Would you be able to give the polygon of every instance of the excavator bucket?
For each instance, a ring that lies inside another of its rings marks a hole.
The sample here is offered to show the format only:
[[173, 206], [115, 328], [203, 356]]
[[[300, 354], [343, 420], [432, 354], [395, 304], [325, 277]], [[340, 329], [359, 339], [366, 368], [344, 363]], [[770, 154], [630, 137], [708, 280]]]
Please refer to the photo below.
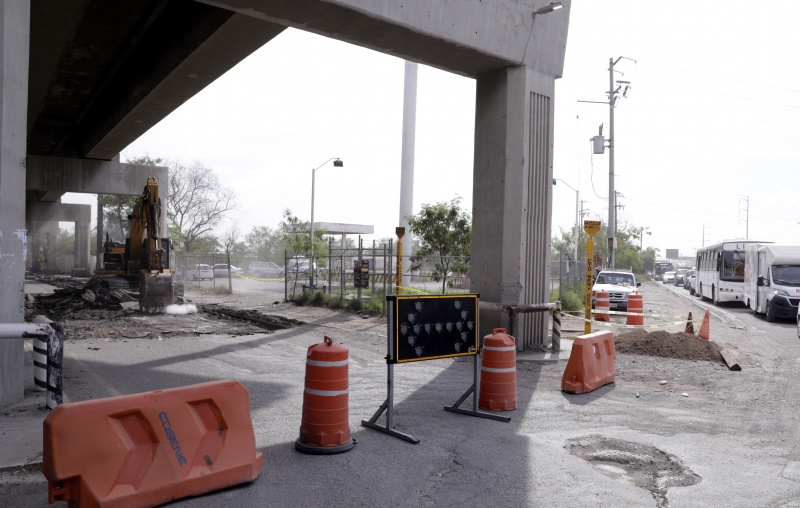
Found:
[[173, 283], [171, 274], [154, 271], [150, 272], [146, 270], [140, 271], [139, 300], [139, 306], [141, 311], [163, 312], [166, 306], [173, 303]]

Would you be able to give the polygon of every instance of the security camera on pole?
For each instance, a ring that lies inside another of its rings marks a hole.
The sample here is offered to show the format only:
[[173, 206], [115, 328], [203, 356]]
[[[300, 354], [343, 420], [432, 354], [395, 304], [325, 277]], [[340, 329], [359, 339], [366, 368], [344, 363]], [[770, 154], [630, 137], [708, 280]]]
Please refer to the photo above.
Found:
[[579, 101], [577, 102], [608, 104], [610, 117], [608, 145], [604, 144], [601, 124], [599, 135], [592, 138], [593, 154], [603, 154], [606, 145], [609, 149], [609, 208], [608, 230], [609, 268], [615, 268], [615, 251], [617, 247], [616, 234], [616, 222], [615, 218], [616, 200], [614, 168], [615, 156], [614, 145], [615, 141], [614, 130], [614, 111], [621, 89], [623, 97], [627, 97], [631, 87], [629, 81], [616, 80], [617, 86], [614, 86], [614, 66], [622, 59], [632, 60], [635, 64], [637, 61], [620, 55], [616, 60], [609, 58], [609, 88], [607, 102], [589, 101]]

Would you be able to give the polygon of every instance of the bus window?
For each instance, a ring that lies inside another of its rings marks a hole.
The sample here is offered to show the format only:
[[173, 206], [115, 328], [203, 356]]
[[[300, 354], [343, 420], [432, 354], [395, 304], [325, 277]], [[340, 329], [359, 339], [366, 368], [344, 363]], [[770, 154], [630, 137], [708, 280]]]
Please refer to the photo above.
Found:
[[722, 268], [721, 279], [733, 281], [744, 281], [744, 252], [740, 251], [727, 251], [722, 254]]

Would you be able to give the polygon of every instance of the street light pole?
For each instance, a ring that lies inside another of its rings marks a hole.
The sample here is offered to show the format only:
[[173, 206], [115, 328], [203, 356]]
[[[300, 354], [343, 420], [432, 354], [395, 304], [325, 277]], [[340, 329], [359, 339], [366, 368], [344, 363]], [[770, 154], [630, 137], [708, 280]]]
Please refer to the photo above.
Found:
[[328, 159], [325, 163], [312, 170], [312, 185], [311, 208], [310, 237], [310, 268], [311, 272], [310, 281], [310, 285], [312, 292], [315, 288], [314, 281], [314, 213], [315, 191], [315, 173], [329, 162], [333, 160], [334, 162], [334, 167], [343, 167], [343, 162], [337, 157]]
[[556, 185], [556, 180], [561, 181], [571, 189], [576, 192], [576, 213], [574, 231], [574, 259], [576, 263], [578, 260], [578, 246], [580, 227], [580, 203], [579, 190], [574, 188], [561, 178], [553, 178], [553, 185]]

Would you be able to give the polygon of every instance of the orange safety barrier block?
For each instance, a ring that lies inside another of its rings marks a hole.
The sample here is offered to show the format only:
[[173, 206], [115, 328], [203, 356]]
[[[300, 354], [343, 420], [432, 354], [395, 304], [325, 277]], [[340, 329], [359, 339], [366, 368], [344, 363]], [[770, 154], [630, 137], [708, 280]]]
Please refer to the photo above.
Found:
[[479, 404], [480, 409], [496, 411], [517, 409], [516, 356], [515, 338], [506, 334], [505, 328], [495, 328], [493, 333], [484, 337], [480, 365]]
[[602, 331], [580, 336], [575, 338], [569, 360], [562, 378], [562, 390], [569, 393], [579, 394], [590, 392], [604, 385], [615, 381], [615, 371], [614, 362], [616, 358], [613, 333], [609, 331]]
[[256, 450], [247, 389], [236, 380], [225, 380], [125, 396], [63, 404], [52, 411], [44, 421], [43, 463], [42, 471], [48, 482], [48, 502], [67, 501], [70, 508], [155, 507], [179, 498], [198, 495], [257, 479], [263, 464], [262, 454]]
[[706, 311], [700, 327], [698, 334], [699, 337], [706, 340], [710, 340], [710, 313], [707, 309]]
[[[598, 291], [595, 295], [595, 309], [609, 311], [610, 309], [610, 296], [608, 292], [602, 291]], [[594, 320], [600, 322], [610, 322], [610, 314], [605, 312], [603, 313], [598, 313], [594, 314]]]
[[626, 325], [644, 325], [643, 317], [643, 296], [637, 292], [633, 292], [627, 296], [627, 312], [642, 313], [642, 315], [627, 315]]
[[356, 445], [356, 441], [352, 438], [349, 423], [349, 350], [341, 344], [334, 344], [330, 337], [324, 336], [323, 343], [310, 346], [307, 351], [305, 385], [304, 389], [300, 435], [295, 444], [295, 448], [300, 452], [318, 455], [327, 455], [349, 451]]

